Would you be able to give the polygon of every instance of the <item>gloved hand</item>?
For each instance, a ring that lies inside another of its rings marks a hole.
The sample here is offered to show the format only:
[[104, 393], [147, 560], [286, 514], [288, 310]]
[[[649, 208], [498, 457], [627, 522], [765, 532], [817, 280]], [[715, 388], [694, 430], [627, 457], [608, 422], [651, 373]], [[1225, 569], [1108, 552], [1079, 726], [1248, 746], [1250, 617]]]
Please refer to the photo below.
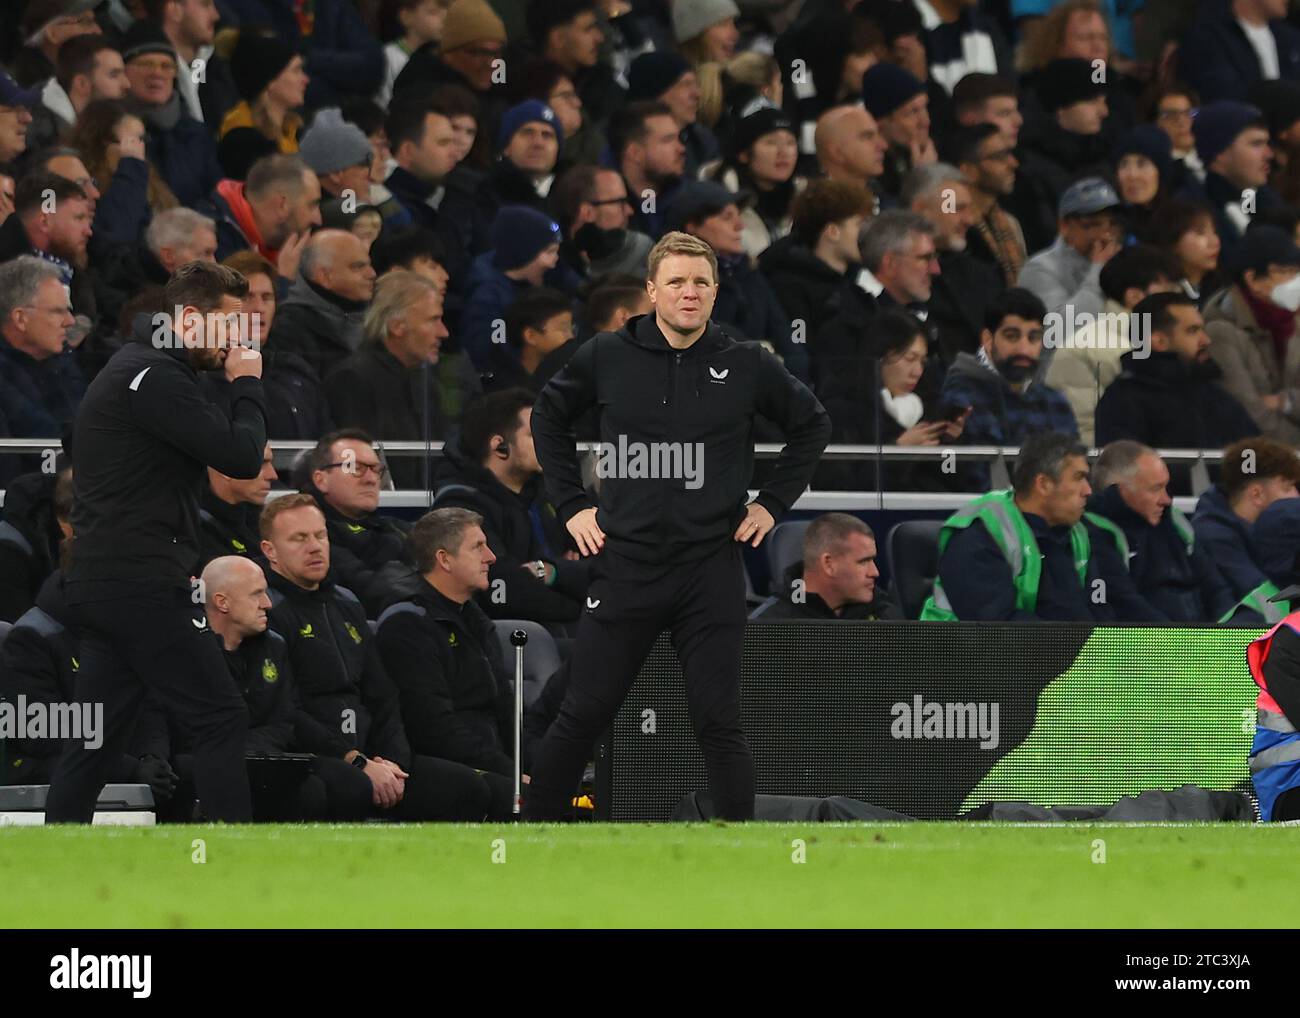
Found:
[[179, 781], [179, 775], [175, 772], [167, 761], [153, 756], [140, 757], [132, 776], [133, 781], [150, 785], [156, 801], [161, 803], [170, 799]]

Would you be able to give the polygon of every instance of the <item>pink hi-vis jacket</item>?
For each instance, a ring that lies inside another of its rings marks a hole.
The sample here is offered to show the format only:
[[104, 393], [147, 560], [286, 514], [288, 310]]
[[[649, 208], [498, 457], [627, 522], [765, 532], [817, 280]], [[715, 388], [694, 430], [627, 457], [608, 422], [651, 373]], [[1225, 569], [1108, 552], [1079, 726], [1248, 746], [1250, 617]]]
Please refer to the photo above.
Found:
[[1270, 629], [1267, 633], [1248, 644], [1247, 653], [1248, 666], [1252, 677], [1260, 690], [1257, 699], [1257, 709], [1266, 710], [1282, 715], [1283, 711], [1268, 691], [1263, 672], [1263, 666], [1268, 656], [1272, 640], [1276, 632], [1283, 626], [1288, 626], [1300, 634], [1300, 610], [1289, 615]]

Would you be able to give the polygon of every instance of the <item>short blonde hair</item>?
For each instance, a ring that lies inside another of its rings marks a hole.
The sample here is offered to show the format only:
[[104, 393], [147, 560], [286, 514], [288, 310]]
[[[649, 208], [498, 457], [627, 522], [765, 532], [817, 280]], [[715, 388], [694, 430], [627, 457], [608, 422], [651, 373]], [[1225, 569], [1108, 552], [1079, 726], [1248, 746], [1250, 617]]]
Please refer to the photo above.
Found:
[[364, 317], [363, 330], [366, 340], [373, 343], [382, 343], [392, 320], [405, 314], [411, 305], [429, 293], [441, 294], [438, 288], [428, 279], [412, 271], [399, 269], [388, 272], [378, 279], [372, 301]]
[[669, 231], [652, 248], [648, 257], [648, 279], [652, 281], [656, 278], [658, 268], [663, 259], [671, 255], [676, 255], [705, 258], [709, 263], [712, 270], [714, 281], [718, 281], [718, 265], [716, 256], [712, 248], [704, 241], [692, 235], [677, 231]]

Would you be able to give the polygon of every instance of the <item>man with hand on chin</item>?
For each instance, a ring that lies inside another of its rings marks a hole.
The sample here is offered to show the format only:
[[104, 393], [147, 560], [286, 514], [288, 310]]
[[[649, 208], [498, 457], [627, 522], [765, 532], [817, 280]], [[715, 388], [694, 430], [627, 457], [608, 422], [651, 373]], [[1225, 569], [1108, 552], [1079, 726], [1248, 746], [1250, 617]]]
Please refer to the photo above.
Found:
[[[657, 635], [669, 628], [681, 666], [692, 720], [706, 764], [710, 790], [721, 818], [742, 820], [754, 817], [755, 773], [740, 721], [740, 663], [745, 620], [742, 540], [756, 547], [806, 487], [830, 435], [830, 419], [813, 394], [757, 343], [737, 343], [710, 322], [718, 282], [716, 254], [705, 242], [684, 233], [669, 232], [650, 251], [647, 291], [653, 310], [587, 342], [541, 392], [532, 416], [533, 437], [551, 499], [584, 556], [594, 555], [593, 576], [571, 658], [569, 688], [549, 731], [532, 754], [525, 818], [544, 821], [564, 817], [596, 738], [613, 719]], [[574, 423], [592, 408], [600, 408], [600, 506], [593, 506], [583, 486], [575, 452]], [[783, 431], [788, 441], [756, 500], [746, 504], [753, 463], [754, 417], [760, 414]]]
[[[145, 692], [152, 691], [173, 720], [193, 734], [194, 782], [206, 816], [212, 821], [249, 822], [252, 808], [243, 755], [249, 712], [204, 621], [195, 618], [191, 571], [199, 553], [199, 502], [211, 467], [232, 478], [253, 479], [261, 470], [266, 437], [260, 353], [242, 346], [237, 324], [249, 284], [239, 272], [210, 263], [192, 262], [180, 267], [165, 286], [164, 315], [136, 317], [134, 339], [113, 356], [88, 389], [74, 422], [74, 544], [64, 583], [71, 625], [80, 654], [76, 699], [104, 706], [104, 733], [98, 749], [71, 742], [53, 776], [46, 809], [46, 822], [91, 822], [99, 793], [130, 738]], [[206, 397], [197, 372], [222, 369], [230, 382], [229, 415]]]

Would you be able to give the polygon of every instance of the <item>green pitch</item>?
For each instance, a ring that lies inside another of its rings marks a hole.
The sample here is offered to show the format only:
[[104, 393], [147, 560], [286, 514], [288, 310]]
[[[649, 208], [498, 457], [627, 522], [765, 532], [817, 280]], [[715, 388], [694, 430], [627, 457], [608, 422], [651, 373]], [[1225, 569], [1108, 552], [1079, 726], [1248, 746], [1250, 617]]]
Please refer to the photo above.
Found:
[[493, 825], [184, 827], [64, 829], [0, 828], [0, 926], [13, 927], [667, 927], [1008, 926], [1131, 927], [1259, 926], [1300, 915], [1300, 887], [1294, 879], [1299, 832], [1293, 828], [1234, 825], [1127, 826], [1114, 825], [1027, 826], [919, 823], [894, 825], [594, 825], [518, 827]]

